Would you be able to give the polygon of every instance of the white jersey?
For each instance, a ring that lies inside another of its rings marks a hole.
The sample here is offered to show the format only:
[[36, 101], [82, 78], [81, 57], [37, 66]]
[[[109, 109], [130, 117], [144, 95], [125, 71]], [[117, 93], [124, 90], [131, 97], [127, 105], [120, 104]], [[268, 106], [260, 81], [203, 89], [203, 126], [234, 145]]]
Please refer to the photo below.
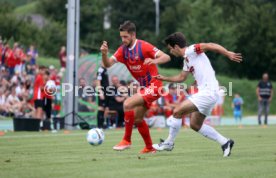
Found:
[[209, 89], [217, 91], [219, 90], [219, 85], [217, 80], [215, 76], [215, 72], [212, 67], [208, 57], [207, 57], [205, 53], [201, 51], [200, 46], [200, 44], [196, 44], [190, 46], [186, 48], [184, 56], [184, 62], [183, 71], [191, 72], [193, 75], [197, 83], [199, 90], [204, 89]]

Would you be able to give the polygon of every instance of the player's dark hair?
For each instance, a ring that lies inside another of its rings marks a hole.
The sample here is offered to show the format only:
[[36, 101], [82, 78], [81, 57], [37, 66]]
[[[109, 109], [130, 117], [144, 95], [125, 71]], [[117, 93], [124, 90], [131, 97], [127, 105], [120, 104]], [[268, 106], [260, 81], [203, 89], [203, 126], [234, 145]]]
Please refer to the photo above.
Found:
[[45, 75], [50, 76], [50, 72], [47, 70], [45, 70]]
[[43, 65], [42, 65], [38, 67], [40, 68], [38, 69], [43, 70], [47, 68], [47, 67]]
[[128, 20], [126, 21], [122, 24], [120, 25], [119, 30], [122, 31], [127, 31], [128, 33], [135, 32], [136, 32], [136, 27], [134, 23]]
[[166, 37], [165, 42], [166, 45], [169, 45], [173, 47], [176, 45], [177, 45], [181, 48], [184, 48], [187, 44], [185, 36], [180, 32], [176, 32]]

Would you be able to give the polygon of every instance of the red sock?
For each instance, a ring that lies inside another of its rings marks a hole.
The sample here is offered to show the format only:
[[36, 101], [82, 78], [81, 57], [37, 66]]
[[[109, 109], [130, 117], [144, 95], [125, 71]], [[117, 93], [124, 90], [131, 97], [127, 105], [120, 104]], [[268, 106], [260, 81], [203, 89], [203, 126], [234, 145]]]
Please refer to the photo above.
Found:
[[131, 142], [131, 137], [133, 128], [134, 120], [134, 111], [132, 110], [133, 111], [128, 111], [124, 112], [125, 130], [124, 138], [123, 139], [129, 142]]
[[137, 127], [140, 134], [142, 136], [147, 148], [150, 149], [152, 149], [152, 141], [150, 135], [149, 128], [144, 119], [141, 123], [137, 124]]

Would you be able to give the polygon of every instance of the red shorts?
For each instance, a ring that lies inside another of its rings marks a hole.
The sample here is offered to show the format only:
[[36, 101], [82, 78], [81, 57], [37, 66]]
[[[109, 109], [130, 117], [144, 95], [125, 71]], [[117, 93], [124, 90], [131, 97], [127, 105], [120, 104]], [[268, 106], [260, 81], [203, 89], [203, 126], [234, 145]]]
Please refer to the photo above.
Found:
[[161, 97], [164, 92], [162, 88], [162, 82], [158, 80], [153, 80], [155, 81], [152, 81], [150, 86], [146, 87], [140, 89], [139, 94], [143, 97], [144, 101], [144, 106], [149, 109], [152, 103], [153, 102], [159, 98]]

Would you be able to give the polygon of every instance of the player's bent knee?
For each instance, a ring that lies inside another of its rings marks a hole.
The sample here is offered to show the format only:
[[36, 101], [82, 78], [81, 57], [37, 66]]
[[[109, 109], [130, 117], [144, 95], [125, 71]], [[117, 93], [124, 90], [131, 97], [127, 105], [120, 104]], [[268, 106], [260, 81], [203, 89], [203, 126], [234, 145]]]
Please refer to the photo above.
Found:
[[137, 125], [138, 124], [142, 123], [143, 119], [137, 119], [139, 118], [135, 119], [134, 123]]
[[197, 132], [200, 130], [201, 126], [199, 126], [193, 123], [191, 123], [190, 126], [190, 128]]

